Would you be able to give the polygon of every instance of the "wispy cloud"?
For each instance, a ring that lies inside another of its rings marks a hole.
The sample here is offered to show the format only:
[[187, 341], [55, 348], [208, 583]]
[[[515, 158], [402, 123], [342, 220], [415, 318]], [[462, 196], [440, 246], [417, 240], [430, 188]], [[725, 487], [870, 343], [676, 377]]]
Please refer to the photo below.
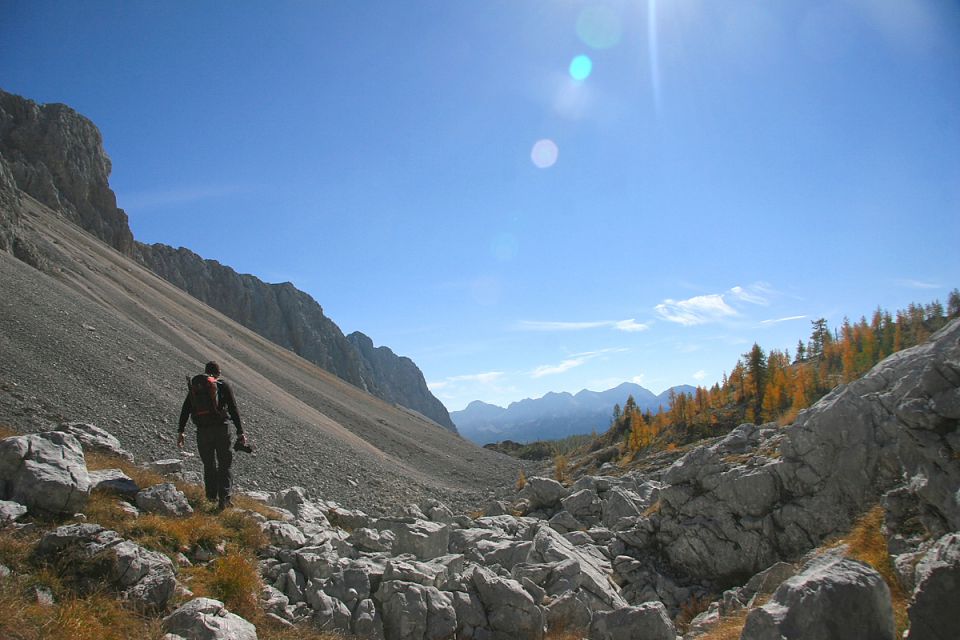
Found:
[[246, 189], [238, 185], [208, 185], [206, 186], [193, 186], [170, 188], [118, 194], [118, 204], [124, 208], [144, 210], [193, 203], [199, 201], [221, 198], [244, 192]]
[[695, 296], [684, 300], [667, 299], [655, 306], [655, 311], [665, 320], [687, 326], [694, 326], [719, 321], [725, 318], [738, 316], [739, 312], [728, 301], [764, 306], [769, 304], [768, 296], [773, 290], [765, 283], [757, 283], [747, 287], [735, 286], [724, 293]]
[[517, 329], [525, 331], [540, 331], [544, 332], [563, 331], [577, 331], [601, 328], [611, 328], [626, 332], [637, 332], [649, 329], [650, 323], [639, 323], [633, 318], [615, 321], [585, 321], [581, 322], [561, 321], [520, 321], [517, 325]]
[[574, 354], [570, 357], [557, 364], [549, 364], [536, 367], [529, 375], [533, 378], [539, 378], [550, 375], [560, 374], [582, 365], [592, 360], [605, 354], [628, 351], [628, 349], [620, 348], [611, 348], [596, 351]]
[[916, 289], [926, 290], [942, 288], [940, 284], [916, 280], [914, 279], [898, 279], [894, 281], [899, 286]]
[[707, 374], [706, 375], [706, 371], [701, 369], [694, 373], [692, 377], [697, 381], [701, 381], [705, 379]]
[[656, 312], [665, 320], [687, 326], [692, 326], [715, 321], [725, 317], [736, 316], [737, 312], [725, 302], [722, 294], [712, 294], [708, 295], [698, 296], [679, 301], [668, 299], [655, 307]]
[[556, 365], [542, 365], [533, 370], [531, 374], [532, 378], [538, 378], [549, 375], [553, 375], [563, 373], [571, 369], [581, 366], [587, 362], [589, 358], [582, 357], [580, 358], [573, 358], [565, 360]]
[[766, 290], [762, 285], [753, 285], [748, 289], [738, 286], [731, 288], [729, 292], [730, 296], [738, 300], [749, 303], [759, 305], [764, 305], [768, 304], [767, 298], [763, 295]]
[[795, 315], [797, 316], [792, 316], [774, 319], [763, 320], [760, 324], [765, 325], [775, 324], [785, 322], [805, 319], [808, 316], [804, 315]]

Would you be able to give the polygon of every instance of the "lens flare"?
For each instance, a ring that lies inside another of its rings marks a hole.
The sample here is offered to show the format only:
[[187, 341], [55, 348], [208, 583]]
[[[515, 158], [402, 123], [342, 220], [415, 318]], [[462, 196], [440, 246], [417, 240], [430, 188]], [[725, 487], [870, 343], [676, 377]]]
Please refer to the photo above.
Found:
[[595, 49], [608, 49], [614, 47], [621, 41], [622, 27], [619, 16], [609, 8], [601, 6], [594, 6], [583, 9], [578, 18], [576, 28], [577, 33], [582, 42]]
[[549, 139], [541, 139], [534, 144], [531, 153], [531, 159], [534, 165], [541, 169], [545, 169], [554, 165], [558, 158], [558, 148], [555, 142]]
[[585, 55], [579, 55], [574, 57], [570, 64], [569, 69], [570, 76], [577, 81], [582, 81], [589, 77], [592, 71], [592, 62], [589, 56]]

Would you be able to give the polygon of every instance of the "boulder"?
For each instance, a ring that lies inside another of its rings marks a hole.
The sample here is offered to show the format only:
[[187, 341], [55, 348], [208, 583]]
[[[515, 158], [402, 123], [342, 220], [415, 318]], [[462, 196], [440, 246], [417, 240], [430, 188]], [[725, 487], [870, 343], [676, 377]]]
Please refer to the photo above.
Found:
[[472, 640], [481, 636], [481, 632], [486, 632], [488, 625], [487, 617], [482, 603], [477, 594], [471, 591], [451, 591], [450, 593], [457, 620], [456, 639], [461, 640]]
[[342, 601], [327, 594], [315, 583], [311, 583], [307, 589], [306, 595], [307, 601], [313, 610], [313, 624], [321, 630], [335, 632], [349, 633], [351, 628], [352, 615], [349, 609]]
[[956, 606], [960, 600], [960, 533], [952, 533], [941, 537], [920, 560], [915, 569], [915, 586], [908, 612], [910, 620], [909, 640], [946, 640], [957, 636]]
[[[591, 551], [591, 545], [575, 546], [548, 526], [541, 526], [533, 540], [534, 550], [532, 554], [534, 562], [547, 563], [571, 563], [573, 574], [570, 581], [574, 587], [580, 586], [610, 608], [622, 608], [628, 603], [621, 597], [618, 586], [611, 579], [612, 565], [600, 551]], [[555, 584], [553, 588], [547, 587], [548, 592], [559, 594], [559, 590]]]
[[256, 629], [253, 624], [226, 610], [222, 602], [208, 598], [195, 598], [181, 606], [163, 620], [163, 629], [169, 633], [193, 640], [257, 640]]
[[301, 487], [291, 487], [277, 493], [272, 503], [292, 513], [298, 522], [314, 524], [329, 528], [330, 524], [323, 509], [318, 505], [308, 499], [306, 490]]
[[133, 454], [123, 449], [118, 439], [107, 431], [92, 424], [80, 422], [68, 422], [57, 425], [52, 430], [71, 434], [79, 440], [84, 451], [92, 451], [109, 454], [133, 462], [134, 458]]
[[89, 471], [89, 475], [92, 489], [112, 492], [128, 498], [134, 498], [140, 490], [136, 482], [119, 469], [106, 469], [102, 470]]
[[556, 531], [560, 533], [567, 533], [573, 531], [579, 531], [585, 528], [583, 524], [578, 520], [569, 512], [565, 510], [561, 510], [548, 520], [548, 524]]
[[595, 490], [591, 489], [581, 489], [570, 494], [562, 499], [561, 502], [563, 509], [569, 512], [573, 517], [587, 521], [594, 522], [600, 517], [602, 510], [602, 503], [599, 496]]
[[12, 437], [0, 441], [0, 498], [15, 501], [40, 514], [72, 514], [83, 510], [89, 496], [91, 486], [80, 442], [72, 435], [59, 432], [45, 432], [36, 434]]
[[605, 526], [613, 528], [624, 518], [635, 518], [641, 515], [642, 511], [645, 506], [640, 496], [633, 492], [616, 486], [607, 492], [602, 502], [602, 521]]
[[120, 591], [122, 596], [144, 610], [162, 610], [176, 590], [175, 565], [165, 554], [151, 551], [131, 541], [123, 539], [119, 534], [95, 524], [73, 524], [59, 527], [48, 533], [40, 540], [35, 552], [38, 558], [55, 562], [69, 570], [78, 571], [76, 578], [84, 588], [96, 588], [100, 579], [106, 579]]
[[380, 532], [374, 529], [362, 527], [353, 530], [346, 541], [360, 551], [371, 552], [391, 552], [396, 538], [395, 534], [391, 531]]
[[141, 510], [166, 516], [181, 517], [192, 514], [193, 510], [183, 492], [179, 491], [173, 483], [163, 483], [149, 487], [138, 492], [135, 497], [136, 504]]
[[589, 636], [591, 640], [676, 640], [676, 630], [663, 604], [659, 602], [648, 602], [637, 606], [630, 606], [610, 611], [596, 612], [592, 619]]
[[797, 575], [781, 584], [769, 602], [749, 613], [740, 640], [829, 640], [840, 638], [871, 640], [892, 640], [896, 637], [890, 591], [880, 574], [866, 564], [837, 556], [826, 556], [811, 560]]
[[16, 502], [4, 500], [0, 500], [0, 527], [5, 526], [14, 522], [27, 513], [27, 508], [21, 504]]
[[567, 631], [582, 632], [589, 630], [593, 616], [593, 611], [587, 600], [579, 592], [569, 591], [556, 598], [547, 606], [546, 613], [548, 629], [552, 632], [563, 632]]
[[353, 634], [359, 637], [374, 640], [385, 640], [382, 617], [376, 607], [374, 601], [370, 599], [364, 599], [358, 604], [353, 616], [351, 626]]
[[516, 580], [501, 578], [486, 568], [477, 567], [473, 574], [473, 582], [487, 615], [489, 627], [495, 640], [540, 640], [544, 637], [546, 620], [544, 610], [535, 603], [531, 595]]
[[543, 477], [536, 476], [528, 478], [523, 488], [517, 495], [518, 499], [525, 499], [529, 501], [531, 509], [537, 509], [553, 507], [557, 505], [563, 497], [567, 495], [568, 491], [564, 486], [555, 480]]
[[301, 530], [292, 524], [285, 522], [274, 520], [270, 520], [260, 524], [261, 530], [265, 533], [272, 544], [288, 549], [297, 549], [304, 546], [307, 541], [306, 537]]
[[378, 521], [377, 525], [379, 529], [392, 531], [396, 538], [393, 547], [393, 551], [396, 555], [407, 553], [414, 555], [419, 559], [424, 560], [447, 554], [449, 545], [450, 529], [446, 524], [421, 520], [414, 520], [409, 522], [401, 518], [386, 518]]
[[161, 475], [167, 476], [171, 476], [179, 474], [183, 472], [183, 467], [184, 463], [182, 459], [176, 458], [157, 460], [147, 464], [147, 468], [152, 471]]
[[456, 612], [452, 596], [435, 588], [407, 582], [385, 580], [376, 594], [381, 604], [385, 640], [445, 640], [455, 635], [457, 627]]

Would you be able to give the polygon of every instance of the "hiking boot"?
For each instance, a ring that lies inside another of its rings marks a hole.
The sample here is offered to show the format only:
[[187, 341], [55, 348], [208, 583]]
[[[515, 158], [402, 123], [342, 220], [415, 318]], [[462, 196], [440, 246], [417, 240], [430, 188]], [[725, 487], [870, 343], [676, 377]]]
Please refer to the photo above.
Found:
[[228, 499], [222, 500], [218, 503], [217, 512], [221, 512], [225, 510], [233, 507], [232, 502], [228, 497]]

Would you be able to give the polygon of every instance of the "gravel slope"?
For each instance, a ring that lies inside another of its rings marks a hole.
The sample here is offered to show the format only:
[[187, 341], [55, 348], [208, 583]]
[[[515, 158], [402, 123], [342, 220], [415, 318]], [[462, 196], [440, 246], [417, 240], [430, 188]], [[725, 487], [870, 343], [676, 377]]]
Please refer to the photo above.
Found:
[[[510, 490], [519, 472], [519, 461], [478, 447], [430, 421], [379, 400], [237, 324], [169, 284], [25, 195], [24, 231], [48, 246], [48, 266], [43, 273], [0, 251], [0, 421], [20, 431], [34, 431], [60, 420], [84, 420], [111, 430], [141, 461], [175, 456], [176, 423], [185, 390], [185, 376], [199, 371], [206, 360], [217, 359], [235, 390], [245, 429], [258, 451], [254, 455], [236, 454], [235, 467], [238, 487], [272, 489], [303, 485], [319, 498], [330, 499], [374, 513], [393, 512], [401, 505], [430, 495], [466, 511]], [[195, 449], [192, 427], [188, 427], [188, 452]], [[199, 470], [199, 460], [188, 457], [188, 470]]]

